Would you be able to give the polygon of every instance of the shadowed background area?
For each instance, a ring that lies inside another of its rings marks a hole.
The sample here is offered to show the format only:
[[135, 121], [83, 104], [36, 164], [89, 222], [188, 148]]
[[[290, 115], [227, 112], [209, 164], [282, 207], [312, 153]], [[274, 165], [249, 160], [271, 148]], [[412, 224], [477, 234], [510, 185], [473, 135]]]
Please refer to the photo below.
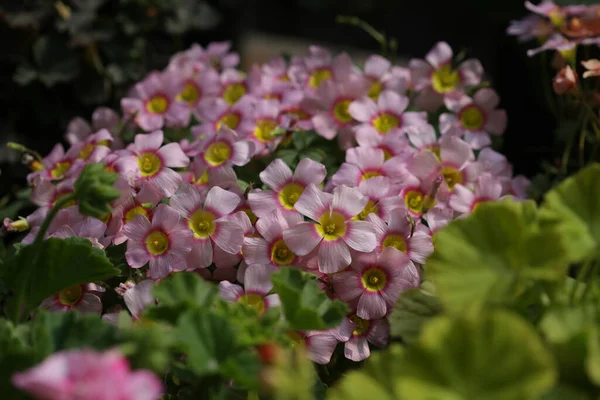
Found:
[[[515, 166], [515, 172], [531, 176], [540, 170], [541, 159], [552, 161], [554, 154], [552, 142], [553, 122], [545, 107], [541, 87], [542, 78], [538, 75], [540, 58], [529, 59], [525, 54], [527, 48], [505, 34], [509, 20], [523, 17], [527, 13], [522, 0], [457, 0], [453, 1], [375, 0], [250, 0], [70, 0], [57, 1], [41, 0], [0, 0], [0, 33], [3, 39], [0, 45], [0, 142], [15, 141], [46, 154], [56, 142], [61, 141], [68, 123], [75, 115], [89, 119], [95, 107], [102, 105], [118, 108], [119, 100], [131, 85], [142, 78], [149, 71], [163, 68], [171, 55], [195, 42], [205, 45], [212, 40], [231, 40], [235, 49], [242, 54], [242, 68], [265, 61], [271, 56], [282, 53], [303, 54], [310, 43], [327, 46], [336, 51], [348, 51], [357, 61], [380, 49], [377, 42], [359, 28], [334, 22], [339, 14], [357, 16], [398, 42], [397, 64], [406, 64], [411, 57], [422, 57], [437, 41], [445, 40], [458, 52], [465, 50], [469, 56], [480, 59], [492, 84], [502, 99], [501, 107], [507, 110], [509, 122], [501, 149]], [[0, 185], [3, 195], [25, 184], [26, 167], [20, 164], [20, 153], [0, 148]]]

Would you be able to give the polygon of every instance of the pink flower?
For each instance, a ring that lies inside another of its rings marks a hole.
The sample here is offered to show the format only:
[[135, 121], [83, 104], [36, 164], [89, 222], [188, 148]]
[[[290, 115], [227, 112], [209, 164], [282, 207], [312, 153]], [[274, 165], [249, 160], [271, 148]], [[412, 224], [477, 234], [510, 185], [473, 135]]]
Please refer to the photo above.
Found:
[[410, 61], [409, 66], [410, 69], [415, 91], [419, 92], [417, 100], [417, 106], [427, 111], [434, 111], [442, 105], [442, 101], [445, 95], [461, 89], [478, 85], [481, 81], [483, 73], [483, 69], [479, 61], [474, 59], [469, 59], [463, 62], [455, 70], [452, 65], [453, 53], [451, 48], [446, 42], [438, 42], [425, 57], [425, 60], [414, 59]]
[[432, 235], [432, 241], [433, 241], [435, 233], [444, 227], [450, 222], [454, 219], [454, 214], [453, 210], [449, 208], [439, 207], [434, 207], [425, 214], [423, 218], [427, 223]]
[[561, 69], [553, 79], [553, 89], [556, 94], [560, 95], [573, 92], [577, 89], [577, 85], [579, 78], [577, 72], [572, 69], [568, 64], [567, 66]]
[[60, 144], [56, 144], [48, 156], [43, 158], [38, 170], [29, 174], [27, 177], [27, 182], [32, 183], [38, 177], [42, 177], [51, 180], [61, 180], [66, 178], [70, 178], [78, 176], [84, 166], [84, 161], [78, 158], [82, 145], [73, 146], [65, 153], [63, 146]]
[[440, 116], [440, 130], [443, 135], [452, 129], [456, 129], [462, 134], [465, 141], [470, 144], [473, 149], [480, 149], [491, 144], [490, 134], [495, 135], [500, 135], [504, 132], [507, 122], [507, 118], [505, 110], [496, 109], [500, 100], [496, 93], [493, 89], [483, 88], [476, 92], [472, 98], [461, 93], [456, 93], [445, 97], [445, 105], [453, 114], [445, 113]]
[[280, 68], [270, 69], [264, 64], [262, 70], [259, 66], [254, 65], [249, 73], [247, 82], [249, 89], [249, 91], [254, 97], [262, 99], [272, 99], [281, 101], [287, 91], [294, 90], [294, 86], [289, 80], [285, 78], [287, 72], [287, 68], [283, 59], [280, 60], [284, 63]]
[[542, 39], [551, 35], [555, 31], [556, 27], [551, 23], [545, 19], [537, 15], [530, 15], [522, 19], [511, 21], [509, 26], [507, 29], [507, 34], [513, 36], [517, 36], [517, 39], [521, 42], [525, 42], [537, 38]]
[[185, 258], [191, 250], [191, 232], [181, 226], [179, 213], [174, 209], [164, 204], [160, 204], [153, 214], [151, 223], [144, 215], [137, 215], [123, 227], [123, 234], [128, 237], [126, 256], [127, 263], [133, 268], [140, 268], [149, 262], [148, 276], [153, 279], [163, 278], [173, 271], [178, 271], [186, 269]]
[[333, 58], [329, 51], [321, 47], [315, 46], [309, 46], [309, 55], [302, 59], [302, 63], [293, 63], [288, 70], [288, 75], [292, 81], [300, 87], [304, 87], [310, 91], [316, 91], [323, 82], [329, 80], [334, 80], [340, 82], [344, 82], [353, 71], [352, 62], [348, 54], [343, 53]]
[[356, 362], [362, 361], [370, 356], [369, 342], [378, 347], [385, 347], [389, 340], [389, 324], [386, 318], [371, 320], [363, 319], [354, 314], [345, 319], [342, 323], [340, 331], [345, 333], [349, 331], [351, 332], [349, 339], [345, 340], [341, 337], [341, 341], [345, 342], [344, 353], [346, 358]]
[[401, 197], [397, 196], [398, 192], [397, 187], [390, 182], [386, 177], [378, 176], [360, 182], [358, 187], [360, 192], [368, 198], [367, 206], [353, 219], [362, 220], [366, 220], [370, 214], [377, 215], [384, 219], [387, 219], [391, 211], [397, 208], [407, 210]]
[[295, 205], [297, 211], [316, 222], [302, 222], [291, 227], [284, 231], [284, 241], [296, 255], [305, 256], [318, 247], [318, 263], [320, 271], [327, 273], [335, 273], [347, 267], [351, 261], [350, 248], [360, 252], [370, 252], [374, 250], [376, 245], [374, 230], [373, 226], [369, 222], [352, 220], [352, 218], [361, 212], [369, 200], [360, 193], [357, 188], [350, 188], [344, 185], [336, 187], [332, 194], [322, 192], [312, 183], [305, 190]]
[[386, 135], [398, 135], [404, 133], [408, 126], [425, 124], [427, 120], [427, 114], [422, 112], [404, 112], [410, 102], [408, 98], [392, 91], [388, 90], [381, 92], [376, 102], [367, 96], [353, 102], [348, 109], [349, 114], [360, 123], [356, 128], [356, 139], [361, 146], [378, 146]]
[[490, 147], [486, 147], [480, 151], [477, 157], [477, 161], [481, 168], [481, 173], [487, 172], [497, 177], [500, 177], [506, 179], [510, 179], [513, 173], [511, 164], [508, 161], [505, 156], [495, 151]]
[[364, 75], [370, 82], [370, 86], [368, 94], [369, 97], [376, 101], [382, 91], [389, 90], [403, 95], [406, 93], [409, 83], [405, 76], [398, 73], [392, 65], [390, 61], [378, 55], [372, 55], [365, 61], [364, 68]]
[[511, 180], [508, 188], [504, 187], [504, 193], [511, 195], [518, 199], [525, 199], [529, 198], [528, 189], [531, 183], [529, 179], [522, 175], [518, 175]]
[[170, 168], [179, 168], [186, 167], [189, 163], [189, 159], [183, 152], [179, 144], [174, 142], [161, 146], [163, 142], [163, 131], [156, 131], [149, 134], [139, 134], [135, 136], [134, 143], [129, 145], [127, 149], [134, 153], [137, 159], [142, 182], [147, 182], [155, 186], [163, 195], [168, 197], [172, 195], [177, 189], [182, 180], [181, 176]]
[[201, 125], [195, 126], [191, 129], [193, 135], [201, 140], [208, 134], [215, 133], [225, 126], [230, 128], [245, 135], [247, 132], [251, 132], [254, 127], [253, 117], [256, 100], [249, 96], [244, 96], [233, 105], [229, 105], [225, 100], [219, 98], [202, 110], [201, 118], [203, 122]]
[[67, 133], [65, 134], [65, 138], [71, 145], [77, 142], [82, 141], [89, 135], [100, 130], [105, 129], [112, 134], [114, 134], [118, 131], [120, 123], [120, 117], [116, 112], [109, 108], [104, 107], [100, 107], [93, 111], [91, 127], [88, 122], [81, 118], [77, 117], [71, 120], [67, 128]]
[[474, 156], [469, 144], [458, 138], [453, 136], [443, 138], [440, 142], [440, 159], [432, 152], [428, 150], [424, 150], [417, 154], [409, 166], [409, 171], [422, 181], [432, 181], [439, 173], [443, 178], [442, 186], [439, 194], [444, 196], [453, 189], [456, 184], [467, 184], [473, 182], [479, 174], [479, 165], [473, 161]]
[[95, 313], [100, 314], [102, 311], [102, 303], [99, 295], [106, 290], [102, 287], [92, 283], [82, 285], [80, 284], [71, 286], [62, 290], [51, 297], [44, 300], [40, 305], [41, 308], [45, 308], [54, 311], [61, 311], [76, 310], [85, 313]]
[[470, 214], [480, 203], [499, 199], [501, 197], [503, 188], [500, 180], [487, 173], [485, 173], [478, 177], [474, 185], [474, 192], [460, 184], [456, 185], [449, 199], [449, 204], [452, 209], [461, 214]]
[[309, 331], [291, 332], [287, 334], [294, 342], [303, 343], [308, 353], [307, 355], [310, 360], [319, 364], [328, 364], [339, 341], [335, 334], [333, 331], [338, 328], [333, 328], [326, 331]]
[[368, 221], [374, 225], [377, 242], [377, 251], [384, 251], [388, 248], [393, 248], [407, 255], [414, 263], [424, 264], [427, 258], [434, 250], [429, 229], [423, 225], [418, 221], [415, 222], [414, 229], [405, 210], [399, 208], [391, 211], [387, 222], [373, 214], [368, 217]]
[[300, 258], [288, 247], [283, 238], [283, 232], [291, 226], [303, 221], [303, 218], [298, 214], [288, 213], [284, 215], [278, 208], [265, 216], [260, 218], [256, 223], [256, 228], [262, 237], [248, 237], [244, 240], [243, 251], [243, 255], [246, 262], [249, 265], [257, 264], [270, 265], [274, 267], [289, 266], [297, 266], [300, 262]]
[[283, 95], [280, 105], [280, 114], [278, 120], [280, 127], [289, 130], [309, 130], [313, 129], [312, 120], [312, 115], [316, 112], [314, 100], [308, 100], [305, 92], [301, 90], [290, 90]]
[[600, 76], [600, 60], [596, 59], [591, 59], [586, 61], [582, 61], [581, 63], [584, 67], [586, 70], [583, 74], [583, 78], [593, 77], [596, 76]]
[[184, 127], [188, 125], [190, 120], [190, 112], [188, 107], [183, 103], [176, 100], [180, 89], [178, 85], [173, 85], [170, 80], [166, 79], [167, 75], [156, 72], [152, 72], [144, 80], [135, 85], [129, 96], [121, 100], [121, 106], [125, 114], [130, 115], [135, 115], [134, 120], [139, 127], [146, 131], [154, 131], [163, 128], [163, 126], [172, 127]]
[[179, 92], [174, 100], [187, 106], [197, 119], [201, 119], [203, 109], [212, 101], [217, 97], [221, 89], [219, 79], [219, 75], [213, 68], [206, 68], [199, 70], [191, 65], [187, 65], [175, 73], [167, 74], [166, 79], [169, 85], [176, 86]]
[[393, 307], [402, 291], [419, 286], [419, 271], [405, 254], [391, 247], [384, 249], [378, 256], [376, 252], [360, 255], [353, 260], [349, 269], [333, 275], [333, 282], [335, 293], [343, 300], [356, 305], [357, 309], [356, 313], [358, 317], [369, 320], [383, 318]]
[[273, 268], [265, 265], [251, 265], [246, 270], [243, 288], [228, 281], [223, 281], [219, 283], [220, 294], [223, 299], [235, 302], [240, 302], [256, 310], [260, 315], [270, 308], [278, 306], [281, 303], [277, 294], [268, 294], [274, 286], [270, 279], [270, 275], [273, 271]]
[[277, 209], [281, 210], [284, 214], [297, 213], [294, 206], [301, 196], [308, 185], [312, 184], [319, 185], [325, 179], [326, 173], [326, 166], [307, 158], [300, 161], [293, 175], [290, 168], [280, 159], [273, 160], [259, 175], [262, 182], [273, 190], [254, 191], [248, 195], [248, 202], [254, 213], [260, 218], [265, 216]]
[[131, 371], [128, 362], [122, 355], [115, 351], [109, 351], [102, 353], [89, 349], [75, 349], [55, 353], [33, 368], [14, 374], [11, 382], [17, 387], [37, 399], [42, 400], [158, 400], [162, 393], [162, 385], [160, 379], [148, 371], [144, 370]]
[[200, 153], [198, 158], [210, 169], [214, 169], [231, 168], [232, 165], [241, 166], [246, 165], [250, 160], [255, 151], [255, 147], [254, 143], [248, 140], [239, 140], [238, 134], [226, 126], [224, 126], [215, 134], [209, 134], [202, 140]]
[[256, 149], [254, 154], [261, 155], [267, 149], [272, 150], [277, 144], [281, 140], [281, 136], [274, 136], [275, 130], [279, 127], [278, 118], [280, 111], [280, 106], [278, 101], [274, 100], [259, 100], [256, 104], [253, 117], [253, 123], [249, 130], [243, 131], [248, 139], [254, 143]]
[[[213, 261], [216, 267], [216, 271], [213, 271], [213, 275], [217, 276], [221, 276], [228, 273], [232, 273], [232, 276], [236, 276], [236, 272], [233, 267], [243, 261], [242, 250], [234, 254], [233, 254], [222, 249], [218, 246], [214, 246], [213, 251]], [[244, 237], [242, 247], [247, 239], [255, 236], [255, 230], [248, 215], [242, 211], [234, 211], [232, 214], [224, 216], [222, 220], [233, 222], [242, 228]]]
[[385, 177], [387, 184], [393, 186], [402, 183], [407, 177], [406, 163], [402, 156], [397, 156], [385, 161], [385, 154], [383, 150], [374, 148], [362, 147], [356, 147], [346, 151], [346, 162], [342, 164], [338, 170], [332, 177], [333, 184], [337, 186], [344, 185], [351, 187], [359, 186], [360, 183], [379, 176]]
[[103, 129], [89, 136], [83, 140], [73, 144], [72, 148], [80, 151], [76, 158], [86, 161], [84, 162], [95, 163], [101, 161], [111, 152], [110, 149], [111, 144], [114, 140], [112, 135], [105, 129]]
[[[351, 75], [348, 80], [337, 84], [329, 80], [322, 83], [317, 90], [315, 100], [318, 104], [320, 111], [312, 116], [312, 122], [314, 127], [318, 134], [327, 139], [333, 139], [340, 131], [340, 135], [353, 135], [351, 127], [355, 121], [348, 111], [350, 104], [357, 99], [367, 94], [368, 88], [368, 83], [362, 76], [356, 75]], [[343, 134], [341, 131], [347, 131]]]
[[[119, 285], [115, 290], [123, 299], [127, 308], [131, 314], [132, 323], [140, 320], [141, 314], [147, 306], [156, 302], [156, 300], [152, 294], [152, 288], [154, 284], [154, 280], [144, 280], [136, 284], [132, 281], [128, 281]], [[114, 325], [118, 325], [119, 312], [109, 313], [103, 314], [102, 319]]]
[[231, 44], [229, 41], [223, 41], [221, 42], [214, 42], [210, 43], [204, 52], [200, 53], [199, 60], [204, 63], [218, 69], [229, 68], [234, 68], [240, 63], [240, 58], [238, 54], [234, 52], [230, 52]]
[[225, 101], [228, 105], [233, 105], [245, 95], [247, 94], [247, 87], [244, 76], [241, 72], [234, 69], [228, 68], [223, 71], [220, 76], [221, 90], [219, 97]]
[[238, 254], [242, 247], [244, 235], [244, 228], [237, 223], [224, 217], [232, 213], [240, 202], [240, 197], [234, 193], [225, 190], [217, 186], [210, 189], [204, 198], [192, 185], [182, 185], [178, 192], [170, 200], [170, 204], [186, 221], [185, 231], [194, 239], [191, 252], [187, 256], [189, 269], [209, 267], [213, 260], [213, 243], [226, 252], [232, 254]]

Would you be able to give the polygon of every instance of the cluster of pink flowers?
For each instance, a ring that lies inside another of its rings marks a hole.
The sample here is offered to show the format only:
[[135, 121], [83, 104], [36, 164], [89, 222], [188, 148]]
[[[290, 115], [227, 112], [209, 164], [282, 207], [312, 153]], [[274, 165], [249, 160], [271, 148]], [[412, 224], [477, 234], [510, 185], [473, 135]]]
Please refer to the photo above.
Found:
[[[357, 362], [370, 356], [370, 345], [385, 346], [389, 335], [387, 319], [401, 292], [420, 285], [422, 265], [433, 250], [432, 235], [451, 220], [470, 213], [480, 203], [508, 196], [525, 198], [526, 178], [514, 176], [506, 158], [490, 148], [491, 136], [503, 134], [507, 119], [495, 91], [482, 85], [483, 67], [474, 58], [456, 63], [448, 43], [437, 43], [423, 60], [412, 60], [408, 68], [393, 66], [389, 60], [374, 54], [359, 69], [345, 53], [334, 56], [322, 47], [311, 47], [305, 57], [277, 58], [244, 74], [235, 68], [239, 58], [221, 43], [176, 54], [164, 72], [155, 72], [134, 87], [122, 102], [123, 116], [103, 108], [94, 113], [92, 125], [78, 119], [71, 124], [66, 137], [72, 146], [66, 151], [58, 144], [29, 176], [38, 210], [26, 218], [31, 230], [25, 241], [32, 241], [44, 216], [61, 196], [73, 190], [73, 183], [86, 163], [99, 162], [120, 175], [116, 185], [122, 193], [111, 213], [99, 219], [79, 215], [75, 204], [61, 210], [48, 231], [48, 237], [84, 236], [99, 248], [126, 243], [126, 261], [146, 279], [138, 283], [128, 282], [115, 289], [123, 296], [135, 322], [146, 305], [154, 301], [149, 290], [153, 282], [178, 271], [193, 270], [210, 280], [219, 281], [222, 298], [247, 304], [261, 313], [280, 302], [273, 292], [269, 274], [282, 267], [296, 267], [318, 276], [321, 287], [328, 295], [346, 302], [352, 311], [340, 327], [326, 331], [296, 332], [307, 343], [313, 361], [327, 364], [338, 342], [344, 343], [346, 357]], [[292, 132], [313, 130], [324, 138], [337, 141], [346, 152], [338, 171], [326, 171], [325, 166], [306, 157], [293, 169], [272, 154]], [[67, 288], [42, 304], [55, 310], [76, 309], [86, 312], [102, 312], [102, 287], [92, 284]], [[241, 190], [235, 170], [257, 159], [266, 159], [269, 165], [258, 175], [263, 187]], [[191, 137], [178, 142], [166, 140], [164, 132], [187, 130]], [[137, 129], [134, 142], [124, 147], [122, 129]], [[14, 230], [17, 223], [5, 221], [5, 226]], [[116, 314], [106, 313], [105, 319], [114, 320]]]
[[549, 50], [557, 50], [567, 59], [574, 57], [577, 46], [582, 45], [600, 45], [600, 5], [583, 5], [560, 6], [551, 1], [544, 0], [540, 4], [536, 5], [526, 0], [525, 7], [533, 13], [521, 20], [512, 21], [506, 32], [510, 35], [517, 36], [520, 41], [527, 41], [535, 39], [540, 43], [539, 47], [528, 51], [528, 55], [532, 56], [541, 52]]

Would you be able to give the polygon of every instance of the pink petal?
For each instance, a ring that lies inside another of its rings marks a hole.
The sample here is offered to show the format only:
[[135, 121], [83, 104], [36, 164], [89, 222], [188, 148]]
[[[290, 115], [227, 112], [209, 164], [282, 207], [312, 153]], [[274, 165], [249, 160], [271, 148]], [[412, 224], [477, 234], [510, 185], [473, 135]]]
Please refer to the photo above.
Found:
[[443, 163], [447, 163], [456, 168], [461, 169], [466, 162], [472, 158], [472, 151], [469, 145], [462, 140], [456, 137], [444, 137], [440, 143], [440, 156]]
[[367, 339], [373, 344], [378, 347], [385, 347], [389, 340], [389, 332], [390, 334], [389, 322], [385, 319], [381, 319], [379, 320], [371, 321], [371, 326], [367, 335]]
[[318, 134], [323, 137], [330, 140], [334, 138], [337, 134], [339, 129], [338, 125], [328, 114], [324, 113], [320, 113], [314, 116], [313, 116], [311, 120], [314, 127]]
[[264, 190], [262, 191], [256, 191], [248, 194], [248, 203], [254, 213], [257, 217], [262, 218], [269, 214], [281, 206], [277, 197], [277, 193], [273, 191], [269, 190]]
[[322, 241], [322, 237], [316, 232], [315, 224], [308, 222], [302, 222], [285, 230], [283, 234], [284, 240], [288, 247], [296, 254], [300, 256], [304, 256], [308, 254]]
[[219, 283], [219, 287], [220, 295], [223, 299], [228, 300], [234, 302], [238, 300], [244, 293], [244, 289], [240, 286], [227, 281], [223, 281]]
[[331, 358], [335, 349], [337, 345], [338, 341], [334, 336], [327, 334], [316, 334], [307, 338], [308, 342], [308, 355], [309, 359], [316, 363], [321, 364], [326, 364], [330, 362]]
[[308, 158], [303, 158], [298, 164], [295, 170], [293, 175], [294, 181], [306, 186], [312, 183], [313, 184], [318, 185], [323, 182], [327, 174], [326, 169], [324, 165], [313, 160]]
[[316, 221], [318, 220], [329, 207], [333, 199], [333, 195], [323, 192], [313, 184], [309, 184], [305, 189], [294, 206], [297, 211], [306, 216]]
[[102, 302], [98, 296], [91, 293], [84, 293], [80, 301], [74, 308], [83, 313], [95, 313], [100, 314], [102, 311]]
[[150, 258], [148, 253], [144, 247], [140, 244], [132, 241], [127, 241], [127, 249], [125, 254], [127, 262], [132, 268], [140, 268], [144, 266], [148, 262]]
[[234, 193], [223, 189], [215, 185], [208, 193], [205, 202], [205, 209], [215, 214], [218, 218], [225, 215], [229, 214], [235, 210], [241, 201], [240, 197]]
[[200, 194], [194, 186], [189, 184], [183, 184], [174, 195], [170, 198], [169, 203], [170, 206], [181, 214], [181, 216], [188, 217], [199, 208], [202, 204], [202, 198]]
[[244, 259], [248, 265], [259, 264], [267, 264], [271, 263], [268, 244], [263, 238], [251, 238], [253, 237], [244, 239], [243, 249], [242, 251]]
[[352, 187], [356, 186], [361, 180], [362, 172], [359, 167], [353, 164], [347, 163], [343, 163], [338, 170], [332, 177], [333, 184], [337, 186], [344, 185]]
[[499, 105], [500, 99], [495, 90], [488, 88], [483, 88], [478, 90], [473, 97], [473, 102], [481, 107], [484, 111], [490, 111], [494, 109]]
[[367, 197], [362, 195], [357, 188], [342, 185], [335, 188], [333, 195], [333, 199], [331, 204], [332, 210], [342, 213], [347, 219], [355, 216], [361, 212], [365, 207], [368, 201]]
[[186, 167], [189, 163], [189, 159], [182, 150], [179, 143], [172, 142], [162, 147], [157, 151], [157, 155], [160, 157], [166, 167], [178, 168]]
[[244, 284], [246, 292], [259, 293], [265, 295], [274, 287], [270, 279], [270, 275], [274, 270], [274, 268], [266, 265], [250, 265], [246, 270], [244, 280]]
[[501, 134], [505, 131], [507, 123], [507, 116], [505, 110], [494, 110], [486, 114], [487, 118], [485, 128], [489, 133], [494, 134]]
[[234, 279], [237, 272], [234, 267], [242, 261], [242, 257], [239, 253], [235, 254], [231, 254], [222, 250], [219, 246], [215, 246], [213, 250], [213, 261], [217, 269], [213, 272], [213, 276], [218, 280], [224, 280], [216, 277], [217, 270], [221, 274], [225, 274], [221, 276], [233, 277], [231, 278]]
[[409, 165], [408, 168], [409, 172], [413, 174], [417, 177], [422, 180], [429, 180], [439, 171], [440, 167], [440, 163], [436, 156], [432, 152], [428, 150], [423, 150], [417, 154]]
[[246, 165], [254, 154], [255, 150], [255, 146], [253, 142], [246, 140], [235, 142], [234, 149], [231, 160], [230, 159], [231, 163], [237, 166], [241, 166]]
[[377, 101], [378, 108], [389, 112], [393, 112], [397, 114], [401, 114], [407, 107], [409, 102], [408, 98], [392, 91], [388, 90], [381, 91], [381, 93]]
[[362, 361], [366, 359], [370, 356], [370, 350], [367, 341], [366, 337], [351, 337], [349, 341], [345, 343], [344, 354], [346, 358], [356, 362]]
[[152, 177], [150, 181], [165, 197], [170, 197], [175, 193], [182, 181], [181, 175], [169, 168], [162, 168], [162, 170]]
[[261, 181], [276, 191], [281, 190], [285, 184], [291, 180], [292, 176], [292, 172], [290, 168], [280, 159], [275, 159], [259, 174]]
[[122, 229], [122, 233], [130, 239], [139, 242], [143, 240], [149, 231], [152, 227], [151, 223], [145, 216], [141, 215], [136, 215], [131, 221], [124, 225]]
[[410, 235], [411, 229], [411, 223], [406, 210], [404, 209], [396, 209], [392, 211], [391, 210], [388, 221], [389, 227], [389, 231], [407, 237]]
[[123, 298], [128, 309], [134, 318], [138, 318], [143, 310], [150, 304], [154, 304], [155, 299], [151, 292], [151, 290], [155, 282], [151, 280], [144, 280], [135, 285], [133, 288], [129, 289], [124, 293]]
[[350, 301], [360, 296], [363, 293], [360, 282], [360, 278], [355, 271], [345, 271], [334, 274], [331, 278], [334, 288], [335, 294], [341, 299], [345, 301]]
[[[422, 226], [418, 227], [413, 235], [410, 239], [408, 249], [408, 254], [411, 259], [415, 262], [420, 264], [424, 264], [428, 256], [433, 253], [434, 249], [431, 236], [428, 229], [421, 225]], [[424, 231], [420, 231], [421, 228]]]
[[364, 71], [365, 75], [371, 78], [379, 79], [383, 77], [385, 73], [389, 71], [391, 65], [390, 61], [378, 55], [371, 55], [365, 62], [364, 67]]
[[144, 134], [137, 134], [134, 139], [136, 150], [140, 153], [151, 151], [155, 151], [159, 149], [163, 142], [163, 132], [160, 130], [153, 131], [155, 132]]
[[360, 298], [358, 302], [357, 309], [357, 315], [361, 318], [370, 320], [384, 317], [387, 311], [387, 306], [386, 302], [380, 295], [376, 294], [363, 294]]
[[215, 244], [225, 251], [231, 254], [235, 254], [239, 253], [242, 247], [244, 239], [244, 235], [243, 228], [234, 222], [220, 220], [222, 221], [215, 221], [215, 231], [211, 237], [214, 240]]
[[346, 221], [346, 227], [347, 231], [343, 238], [347, 245], [356, 251], [365, 252], [371, 252], [376, 248], [377, 242], [373, 226], [370, 222], [364, 221]]
[[362, 122], [368, 122], [377, 114], [378, 110], [377, 104], [371, 99], [367, 97], [366, 97], [353, 101], [348, 108], [348, 113], [356, 120]]
[[349, 248], [343, 240], [338, 239], [334, 241], [321, 241], [318, 253], [319, 270], [324, 273], [331, 274], [341, 271], [349, 265], [351, 261], [351, 256]]
[[483, 67], [479, 61], [475, 59], [468, 59], [462, 63], [459, 67], [461, 78], [463, 84], [469, 86], [473, 86], [477, 85], [481, 82], [481, 78], [484, 72]]
[[164, 204], [160, 204], [155, 210], [152, 217], [152, 226], [155, 228], [161, 228], [165, 232], [169, 232], [175, 228], [178, 224], [180, 220], [180, 216], [178, 212], [174, 209]]
[[448, 63], [452, 60], [453, 56], [453, 52], [450, 46], [445, 42], [438, 42], [429, 52], [425, 57], [428, 63], [436, 69], [443, 65]]
[[199, 240], [195, 238], [193, 247], [190, 252], [186, 257], [186, 261], [190, 269], [205, 268], [211, 265], [213, 258], [213, 249], [211, 240], [208, 238]]

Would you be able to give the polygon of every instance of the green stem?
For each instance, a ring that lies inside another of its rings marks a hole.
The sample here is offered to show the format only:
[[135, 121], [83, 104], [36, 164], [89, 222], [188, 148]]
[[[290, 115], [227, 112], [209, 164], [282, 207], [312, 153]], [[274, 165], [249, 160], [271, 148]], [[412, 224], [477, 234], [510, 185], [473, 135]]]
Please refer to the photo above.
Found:
[[584, 263], [579, 270], [573, 287], [570, 292], [569, 297], [569, 304], [573, 305], [574, 303], [575, 295], [580, 283], [582, 283], [584, 276], [586, 276], [590, 268], [592, 263], [592, 259], [587, 259]]
[[354, 16], [346, 16], [340, 15], [336, 17], [336, 22], [355, 26], [363, 30], [377, 41], [380, 44], [382, 53], [385, 57], [387, 54], [388, 46], [388, 42], [386, 38], [383, 34], [379, 32], [372, 26], [366, 22]]
[[580, 298], [580, 303], [584, 301], [592, 285], [592, 283], [596, 274], [596, 271], [598, 267], [598, 262], [594, 261], [590, 270], [589, 269], [588, 278], [586, 284], [586, 285]]
[[543, 91], [550, 110], [557, 120], [559, 118], [559, 114], [555, 104], [554, 99], [551, 88], [549, 84], [550, 82], [550, 78], [548, 72], [548, 64], [546, 54], [546, 52], [542, 52], [541, 57], [542, 68], [541, 74]]
[[57, 200], [51, 209], [48, 213], [41, 226], [37, 234], [32, 246], [34, 247], [39, 247], [41, 243], [44, 239], [46, 233], [52, 221], [58, 212], [59, 211], [76, 198], [74, 191], [64, 196]]
[[32, 155], [36, 158], [37, 161], [42, 162], [42, 157], [38, 152], [28, 148], [25, 146], [18, 143], [12, 142], [8, 142], [7, 145], [8, 148], [19, 151], [24, 153], [28, 153]]

